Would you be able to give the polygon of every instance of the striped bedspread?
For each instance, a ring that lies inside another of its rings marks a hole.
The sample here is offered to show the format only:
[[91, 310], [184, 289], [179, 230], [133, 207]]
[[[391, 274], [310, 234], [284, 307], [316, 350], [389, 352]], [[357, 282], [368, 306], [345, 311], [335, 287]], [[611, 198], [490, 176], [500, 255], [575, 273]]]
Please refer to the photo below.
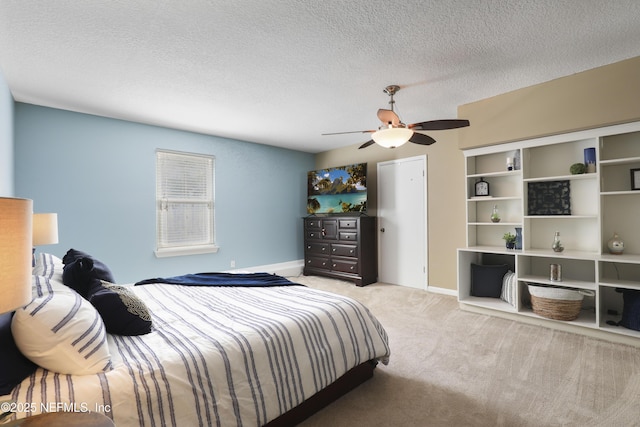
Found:
[[260, 426], [296, 406], [362, 362], [375, 358], [386, 364], [389, 356], [388, 340], [384, 329], [365, 307], [352, 299], [300, 286], [289, 286], [262, 288], [208, 287], [151, 284], [130, 288], [143, 299], [152, 312], [154, 331], [147, 335], [130, 337], [108, 335], [114, 369], [102, 374], [79, 376], [56, 374], [40, 369], [14, 389], [11, 397], [26, 410], [17, 417], [40, 413], [42, 409], [57, 410], [100, 411], [112, 418], [117, 426]]

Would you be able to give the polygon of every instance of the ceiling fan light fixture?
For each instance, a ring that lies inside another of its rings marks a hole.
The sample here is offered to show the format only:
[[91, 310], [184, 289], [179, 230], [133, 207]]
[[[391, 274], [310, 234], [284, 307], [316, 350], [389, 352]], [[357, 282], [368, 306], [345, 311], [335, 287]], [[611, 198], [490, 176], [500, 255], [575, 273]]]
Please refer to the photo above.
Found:
[[379, 130], [372, 134], [372, 138], [377, 144], [382, 146], [386, 148], [395, 148], [400, 146], [404, 144], [409, 141], [414, 132], [410, 129], [399, 127], [395, 128], [392, 127]]

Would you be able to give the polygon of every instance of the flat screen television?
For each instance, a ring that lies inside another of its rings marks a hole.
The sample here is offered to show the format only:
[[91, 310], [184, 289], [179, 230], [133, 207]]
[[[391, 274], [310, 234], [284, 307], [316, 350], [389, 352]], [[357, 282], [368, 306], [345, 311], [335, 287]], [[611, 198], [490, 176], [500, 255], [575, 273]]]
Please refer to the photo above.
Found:
[[333, 214], [358, 212], [365, 213], [367, 208], [367, 186], [366, 182], [367, 168], [367, 163], [355, 164], [311, 171], [307, 175], [308, 184], [307, 213], [312, 214]]

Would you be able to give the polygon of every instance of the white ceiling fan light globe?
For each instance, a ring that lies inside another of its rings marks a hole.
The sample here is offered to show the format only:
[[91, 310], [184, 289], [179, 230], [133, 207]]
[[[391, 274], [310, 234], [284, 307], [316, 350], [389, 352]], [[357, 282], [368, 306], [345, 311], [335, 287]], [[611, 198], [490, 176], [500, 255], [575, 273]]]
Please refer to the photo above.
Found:
[[412, 130], [405, 128], [385, 128], [373, 133], [372, 138], [377, 144], [386, 148], [395, 148], [407, 143], [413, 134]]

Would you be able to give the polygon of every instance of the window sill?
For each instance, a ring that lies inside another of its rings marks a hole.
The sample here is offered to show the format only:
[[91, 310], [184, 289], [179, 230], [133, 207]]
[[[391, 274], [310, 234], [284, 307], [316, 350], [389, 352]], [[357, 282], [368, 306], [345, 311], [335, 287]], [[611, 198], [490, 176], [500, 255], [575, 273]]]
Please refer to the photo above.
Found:
[[159, 258], [179, 256], [192, 255], [211, 253], [216, 253], [220, 247], [213, 245], [204, 245], [202, 246], [176, 247], [172, 248], [168, 248], [156, 249], [154, 252], [156, 257]]

